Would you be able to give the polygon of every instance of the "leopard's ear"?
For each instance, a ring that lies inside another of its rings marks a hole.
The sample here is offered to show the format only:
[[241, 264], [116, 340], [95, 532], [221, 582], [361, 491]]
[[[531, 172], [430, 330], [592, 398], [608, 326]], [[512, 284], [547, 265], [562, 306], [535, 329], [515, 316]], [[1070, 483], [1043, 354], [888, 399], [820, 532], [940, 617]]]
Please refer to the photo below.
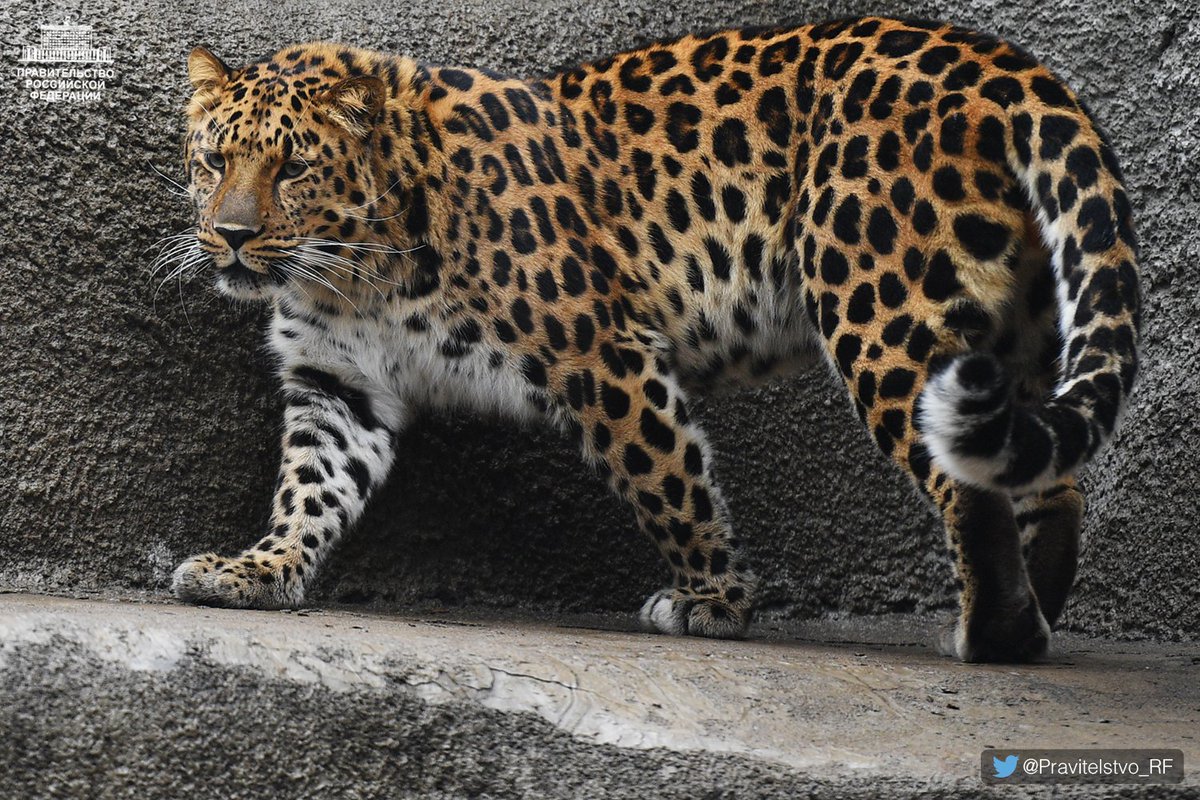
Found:
[[373, 76], [356, 76], [342, 81], [316, 95], [314, 104], [323, 108], [331, 119], [351, 133], [358, 136], [366, 136], [382, 110], [386, 99], [386, 89], [382, 80]]
[[197, 46], [190, 52], [188, 60], [188, 76], [195, 90], [200, 91], [218, 89], [222, 87], [229, 77], [231, 70], [223, 61], [206, 48], [202, 46]]

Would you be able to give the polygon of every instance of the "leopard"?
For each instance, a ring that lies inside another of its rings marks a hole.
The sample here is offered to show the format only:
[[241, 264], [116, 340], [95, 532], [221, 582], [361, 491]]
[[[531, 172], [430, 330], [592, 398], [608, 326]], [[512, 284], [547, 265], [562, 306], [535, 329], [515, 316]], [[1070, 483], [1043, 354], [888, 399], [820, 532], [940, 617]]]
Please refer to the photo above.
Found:
[[870, 17], [688, 34], [533, 78], [419, 60], [333, 42], [299, 43], [235, 69], [204, 46], [190, 51], [183, 156], [196, 225], [189, 250], [222, 293], [269, 308], [266, 336], [283, 396], [282, 463], [265, 534], [239, 555], [202, 554], [185, 560], [173, 573], [172, 590], [181, 601], [238, 608], [296, 608], [329, 555], [385, 483], [414, 414], [445, 409], [545, 425], [562, 433], [627, 505], [666, 561], [671, 580], [645, 602], [637, 617], [649, 632], [722, 638], [747, 636], [758, 581], [717, 480], [714, 454], [692, 406], [707, 393], [752, 386], [814, 368], [833, 375], [873, 444], [913, 483], [914, 493], [939, 519], [953, 565], [958, 608], [940, 643], [946, 655], [968, 662], [1024, 662], [1044, 658], [1078, 570], [1084, 500], [1076, 474], [1112, 436], [1128, 404], [1138, 367], [1142, 304], [1132, 207], [1110, 140], [1072, 89], [1024, 49], [995, 36], [941, 21]]

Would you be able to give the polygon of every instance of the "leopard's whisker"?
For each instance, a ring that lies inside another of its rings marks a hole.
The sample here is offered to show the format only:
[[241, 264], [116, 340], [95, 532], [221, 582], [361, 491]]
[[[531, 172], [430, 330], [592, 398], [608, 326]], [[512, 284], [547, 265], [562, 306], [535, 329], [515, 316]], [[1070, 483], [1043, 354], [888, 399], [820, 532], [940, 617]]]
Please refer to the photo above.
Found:
[[352, 307], [355, 309], [356, 313], [361, 313], [357, 305], [334, 285], [331, 281], [314, 271], [294, 263], [285, 266], [300, 275], [314, 282], [327, 288], [339, 296]]
[[179, 190], [168, 189], [169, 193], [179, 196], [191, 198], [190, 192], [186, 187], [167, 175], [148, 159], [144, 162], [149, 166], [153, 173], [165, 181], [171, 186]]
[[377, 202], [388, 194], [398, 185], [402, 182], [403, 178], [397, 178], [388, 188], [374, 198], [361, 204], [357, 205], [344, 207], [344, 210], [352, 210], [367, 207]]
[[360, 259], [352, 260], [311, 245], [302, 244], [296, 247], [297, 252], [323, 259], [330, 259], [329, 263], [337, 263], [349, 269], [352, 275], [364, 276], [385, 283], [393, 285], [400, 285], [400, 283], [386, 278], [366, 262]]
[[310, 237], [300, 237], [301, 241], [331, 246], [343, 247], [353, 250], [359, 250], [392, 254], [399, 254], [412, 252], [421, 248], [423, 244], [410, 248], [402, 249], [393, 247], [382, 243], [372, 242], [348, 242], [338, 239], [325, 239]]
[[406, 212], [402, 210], [388, 216], [382, 217], [374, 217], [367, 215], [346, 214], [346, 216], [363, 221], [370, 222], [380, 222], [395, 219], [403, 215]]
[[369, 263], [358, 258], [350, 259], [317, 249], [301, 246], [300, 251], [307, 255], [322, 259], [329, 263], [343, 266], [349, 269], [354, 273], [363, 273], [385, 280]]
[[[164, 268], [173, 265], [181, 269], [192, 261], [195, 255], [199, 255], [199, 249], [195, 242], [181, 242], [162, 254], [152, 262], [150, 275], [151, 281]], [[174, 276], [174, 271], [168, 275], [167, 280]]]
[[304, 263], [315, 268], [328, 268], [341, 275], [343, 279], [358, 276], [381, 296], [384, 297], [383, 292], [367, 277], [354, 271], [354, 264], [342, 265], [322, 258], [314, 254], [304, 253], [297, 253], [297, 257]]
[[176, 243], [165, 249], [151, 263], [150, 279], [153, 279], [161, 269], [180, 260], [184, 256], [199, 248], [195, 242], [185, 240]]

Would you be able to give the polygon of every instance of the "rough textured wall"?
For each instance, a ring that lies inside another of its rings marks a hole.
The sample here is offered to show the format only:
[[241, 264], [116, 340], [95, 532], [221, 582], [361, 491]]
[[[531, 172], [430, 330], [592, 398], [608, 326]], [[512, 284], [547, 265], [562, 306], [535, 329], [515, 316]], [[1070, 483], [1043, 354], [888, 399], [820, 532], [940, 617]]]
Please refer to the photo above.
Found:
[[[241, 549], [264, 523], [275, 473], [277, 408], [259, 344], [264, 318], [259, 309], [232, 306], [201, 282], [157, 287], [147, 272], [153, 242], [188, 225], [188, 210], [150, 165], [177, 177], [186, 52], [202, 42], [233, 63], [260, 56], [294, 40], [322, 38], [530, 75], [687, 30], [878, 12], [948, 18], [1019, 41], [1069, 80], [1112, 134], [1137, 207], [1147, 299], [1146, 370], [1124, 428], [1113, 445], [1083, 476], [1090, 498], [1083, 568], [1067, 622], [1092, 633], [1195, 637], [1200, 631], [1198, 517], [1191, 485], [1200, 463], [1194, 403], [1200, 387], [1196, 340], [1199, 219], [1195, 160], [1200, 144], [1200, 25], [1196, 0], [898, 2], [605, 2], [481, 0], [382, 5], [372, 0], [287, 1], [270, 6], [246, 2], [4, 2], [0, 25], [5, 70], [0, 76], [0, 195], [7, 199], [0, 240], [0, 415], [4, 500], [0, 507], [0, 588], [164, 587], [172, 564], [195, 551]], [[632, 518], [554, 435], [462, 418], [424, 421], [402, 438], [400, 467], [356, 536], [332, 564], [316, 598], [387, 599], [631, 610], [666, 577], [652, 548], [637, 532]], [[700, 410], [716, 446], [727, 495], [765, 584], [765, 608], [783, 614], [870, 613], [935, 608], [951, 603], [950, 571], [935, 521], [865, 436], [826, 372], [819, 368], [782, 386], [707, 402]], [[31, 102], [12, 75], [18, 44], [36, 39], [38, 25], [67, 17], [91, 23], [115, 53], [116, 78], [93, 106]]]

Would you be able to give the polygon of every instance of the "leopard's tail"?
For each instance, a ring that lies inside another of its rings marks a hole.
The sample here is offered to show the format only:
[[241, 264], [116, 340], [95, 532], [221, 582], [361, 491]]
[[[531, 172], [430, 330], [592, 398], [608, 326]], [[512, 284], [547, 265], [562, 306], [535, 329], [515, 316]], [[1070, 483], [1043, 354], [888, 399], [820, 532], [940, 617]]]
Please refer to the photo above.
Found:
[[1036, 407], [1019, 404], [999, 363], [992, 354], [975, 352], [958, 356], [927, 382], [920, 399], [919, 419], [926, 446], [937, 464], [953, 478], [979, 487], [1019, 495], [1050, 487], [1085, 464], [1111, 435], [1123, 411], [1137, 371], [1141, 304], [1131, 210], [1112, 149], [1076, 97], [1049, 73], [1037, 69], [1025, 85], [1025, 100], [1009, 105], [1004, 126], [1004, 160], [1028, 196], [1044, 243], [1052, 257], [1062, 346], [1058, 381], [1051, 395]]

